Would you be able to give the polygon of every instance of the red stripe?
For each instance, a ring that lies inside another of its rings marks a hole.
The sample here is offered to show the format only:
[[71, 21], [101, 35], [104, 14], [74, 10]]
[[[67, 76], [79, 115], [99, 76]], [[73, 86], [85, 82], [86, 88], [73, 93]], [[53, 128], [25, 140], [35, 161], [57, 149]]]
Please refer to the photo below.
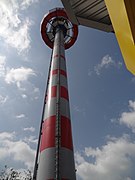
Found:
[[[59, 57], [59, 55], [58, 55], [57, 54], [52, 57], [55, 58]], [[65, 56], [61, 55], [60, 55], [61, 58], [65, 60]]]
[[56, 116], [52, 116], [48, 118], [44, 121], [42, 128], [42, 134], [41, 139], [40, 152], [47, 148], [51, 147], [55, 147], [55, 128], [56, 120]]
[[65, 57], [62, 55], [59, 56], [65, 60]]
[[68, 91], [64, 86], [61, 86], [60, 89], [60, 93], [61, 97], [67, 99], [65, 100], [69, 100]]
[[55, 58], [60, 57], [58, 55], [54, 55], [53, 58]]
[[57, 93], [57, 86], [52, 86], [51, 89], [51, 97], [56, 97]]
[[[69, 100], [68, 92], [67, 88], [66, 88], [63, 86], [61, 86], [60, 89], [60, 97], [65, 98], [63, 99]], [[51, 89], [51, 97], [56, 97], [57, 95], [57, 86], [52, 86]], [[48, 100], [48, 96], [47, 95], [46, 100]]]
[[66, 77], [67, 77], [67, 75], [66, 71], [62, 70], [60, 70], [60, 74], [61, 74]]
[[71, 150], [73, 150], [72, 135], [71, 128], [71, 124], [70, 120], [66, 117], [65, 116], [61, 116], [61, 147], [63, 147], [67, 148]]
[[56, 70], [52, 70], [52, 75], [54, 75], [58, 74], [58, 69], [54, 69]]
[[[60, 70], [60, 74], [66, 77], [67, 77], [67, 75], [65, 71], [64, 70]], [[58, 69], [56, 69], [52, 71], [52, 75], [54, 75], [58, 74]]]

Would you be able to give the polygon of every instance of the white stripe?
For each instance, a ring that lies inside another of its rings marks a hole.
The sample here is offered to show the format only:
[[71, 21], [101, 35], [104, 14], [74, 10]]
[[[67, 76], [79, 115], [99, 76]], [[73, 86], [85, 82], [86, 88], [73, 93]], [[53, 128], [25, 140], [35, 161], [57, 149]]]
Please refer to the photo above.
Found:
[[48, 99], [48, 100], [45, 107], [44, 120], [50, 117], [51, 116], [57, 115], [56, 114], [56, 98], [50, 98], [52, 99]]
[[61, 178], [63, 178], [63, 177], [70, 180], [76, 180], [75, 169], [74, 158], [73, 151], [70, 150], [65, 148], [61, 148], [60, 151], [60, 170]]
[[[52, 76], [51, 75], [48, 89], [48, 93], [50, 91], [52, 86], [56, 86], [58, 81], [58, 74], [56, 74]], [[67, 78], [65, 76], [61, 75], [60, 76], [60, 85], [65, 87], [66, 89], [67, 87]]]
[[60, 99], [60, 107], [61, 107], [60, 111], [61, 115], [67, 117], [69, 120], [70, 118], [70, 114], [69, 105], [69, 101], [65, 100], [67, 99], [61, 98]]
[[[59, 57], [55, 57], [52, 62], [52, 66], [51, 71], [58, 69], [58, 61]], [[65, 60], [64, 61], [62, 57], [59, 58], [61, 58], [60, 63], [60, 69], [64, 70], [65, 71], [66, 71], [66, 67]]]
[[39, 162], [38, 170], [37, 175], [37, 179], [35, 180], [41, 180], [54, 179], [55, 177], [55, 148], [48, 148], [41, 152]]

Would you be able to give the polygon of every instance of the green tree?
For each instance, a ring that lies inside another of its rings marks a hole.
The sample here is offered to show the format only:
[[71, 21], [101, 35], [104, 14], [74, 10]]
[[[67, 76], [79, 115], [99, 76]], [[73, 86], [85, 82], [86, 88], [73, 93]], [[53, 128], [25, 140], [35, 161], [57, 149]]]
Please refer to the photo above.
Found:
[[13, 168], [8, 168], [6, 165], [2, 171], [1, 170], [0, 176], [0, 180], [32, 180], [32, 174], [30, 170], [16, 170]]

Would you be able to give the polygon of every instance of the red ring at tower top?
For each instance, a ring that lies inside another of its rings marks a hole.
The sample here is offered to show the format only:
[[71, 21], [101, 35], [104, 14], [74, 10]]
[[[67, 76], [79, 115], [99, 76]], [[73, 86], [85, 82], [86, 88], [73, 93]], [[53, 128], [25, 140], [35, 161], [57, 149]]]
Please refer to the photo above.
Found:
[[75, 42], [77, 38], [78, 34], [78, 26], [74, 24], [71, 23], [64, 9], [62, 8], [56, 8], [52, 10], [43, 18], [43, 20], [41, 24], [41, 32], [42, 38], [47, 45], [48, 46], [51, 48], [53, 48], [54, 38], [55, 37], [54, 32], [54, 19], [58, 18], [57, 19], [61, 18], [60, 21], [62, 18], [63, 25], [67, 28], [66, 30], [66, 34], [64, 38], [65, 44], [65, 49], [67, 49], [71, 47]]

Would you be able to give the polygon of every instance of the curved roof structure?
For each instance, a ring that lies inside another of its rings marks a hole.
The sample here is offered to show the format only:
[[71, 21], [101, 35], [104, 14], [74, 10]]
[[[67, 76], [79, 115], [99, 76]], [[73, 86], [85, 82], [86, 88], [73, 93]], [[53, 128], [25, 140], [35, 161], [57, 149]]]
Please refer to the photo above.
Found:
[[65, 9], [66, 9], [68, 15], [71, 21], [75, 24], [80, 25], [78, 24], [93, 28], [108, 32], [113, 32], [113, 29], [111, 21], [105, 4], [104, 0], [61, 0]]
[[93, 28], [108, 32], [115, 32], [116, 37], [118, 41], [120, 47], [125, 63], [128, 70], [135, 75], [135, 22], [135, 0], [61, 0], [67, 12], [67, 14], [72, 22], [78, 25], [82, 25]]

